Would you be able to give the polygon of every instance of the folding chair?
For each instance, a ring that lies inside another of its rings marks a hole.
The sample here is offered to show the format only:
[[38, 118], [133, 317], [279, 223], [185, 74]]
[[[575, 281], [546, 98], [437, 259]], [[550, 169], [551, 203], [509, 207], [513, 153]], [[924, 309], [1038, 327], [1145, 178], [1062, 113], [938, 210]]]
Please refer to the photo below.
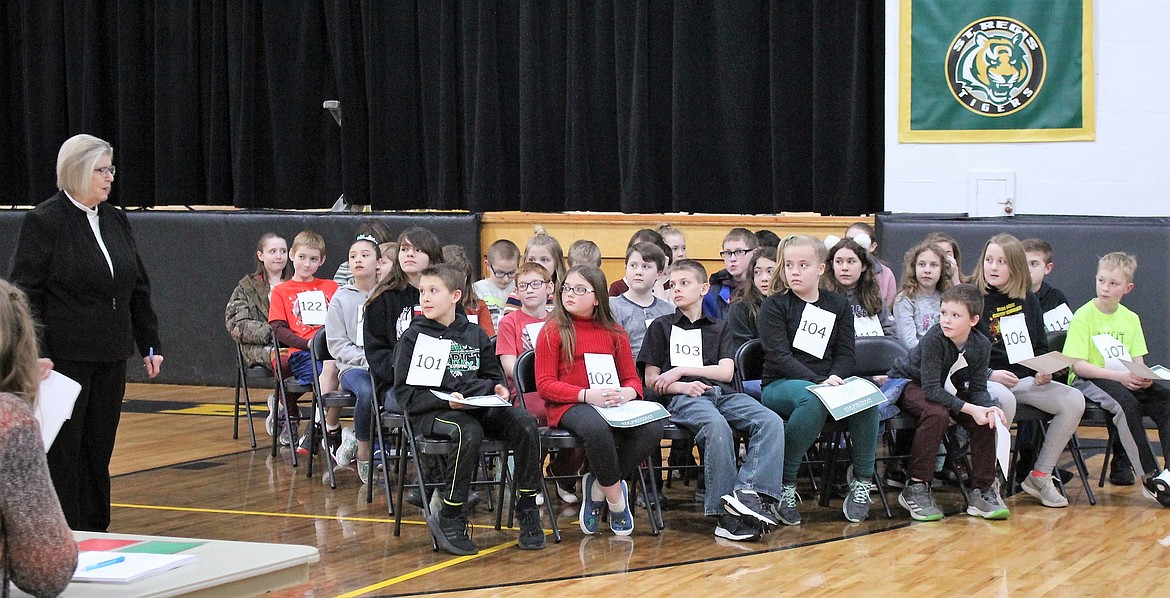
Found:
[[[518, 392], [522, 395], [537, 392], [535, 369], [535, 352], [528, 351], [519, 356], [515, 365], [514, 376]], [[542, 426], [539, 428], [542, 447], [546, 449], [566, 450], [583, 446], [583, 442], [570, 431], [556, 427]], [[659, 535], [661, 528], [656, 510], [658, 488], [653, 476], [646, 476], [642, 467], [638, 467], [638, 472], [643, 489], [647, 489], [646, 511], [650, 522], [652, 535]], [[569, 479], [565, 476], [545, 476], [542, 466], [541, 470], [542, 482], [542, 492], [546, 493], [545, 504], [548, 510], [555, 541], [560, 542], [561, 536], [546, 488], [548, 480]], [[583, 488], [582, 492], [588, 492], [589, 488]], [[574, 480], [577, 476], [571, 476]]]
[[[325, 432], [326, 410], [330, 408], [352, 408], [356, 402], [356, 397], [352, 392], [341, 390], [323, 393], [321, 389], [320, 373], [316, 373], [312, 379], [312, 396], [314, 419], [320, 418], [322, 432]], [[314, 364], [333, 359], [328, 349], [325, 329], [322, 327], [315, 333], [310, 341], [310, 355]], [[323, 446], [324, 458], [331, 489], [336, 489], [336, 483], [334, 471], [335, 457], [327, 446]], [[318, 439], [316, 432], [318, 428], [314, 425], [310, 425], [308, 431], [310, 447], [315, 448]], [[312, 448], [308, 458], [307, 477], [312, 478], [313, 472]]]
[[744, 343], [736, 352], [734, 356], [734, 364], [735, 370], [733, 380], [733, 385], [738, 392], [744, 392], [744, 382], [750, 380], [761, 380], [764, 361], [764, 354], [761, 339], [753, 338]]
[[[297, 419], [300, 420], [300, 412], [295, 400], [304, 394], [312, 392], [312, 385], [300, 384], [296, 377], [286, 376], [280, 358], [281, 344], [274, 337], [273, 344], [275, 393], [277, 397], [277, 410], [283, 405], [283, 422], [290, 435], [291, 461], [293, 467], [298, 467], [298, 460], [295, 448], [296, 439], [293, 431], [290, 405], [297, 409]], [[271, 452], [272, 458], [277, 455], [280, 433], [278, 428], [273, 433]], [[293, 399], [289, 400], [290, 395]]]
[[233, 424], [233, 439], [238, 439], [239, 422], [241, 406], [241, 392], [244, 399], [243, 403], [250, 430], [251, 447], [256, 449], [257, 445], [249, 392], [249, 386], [254, 385], [258, 387], [272, 387], [276, 384], [272, 371], [266, 367], [257, 365], [246, 366], [244, 361], [241, 344], [236, 343], [237, 371], [237, 376], [235, 388], [235, 394]]
[[[908, 352], [894, 337], [881, 336], [879, 337], [860, 337], [855, 340], [855, 375], [869, 377], [886, 374], [897, 359], [903, 356]], [[839, 441], [843, 439], [847, 452], [851, 453], [852, 447], [843, 422], [826, 422], [826, 429], [821, 438], [830, 437], [830, 446], [825, 452], [825, 466], [823, 470], [822, 486], [819, 502], [820, 506], [828, 506], [832, 476], [837, 468], [835, 449]], [[888, 499], [882, 487], [875, 468], [872, 478], [888, 517], [892, 517]]]
[[[371, 403], [371, 412], [369, 438], [373, 439], [376, 435], [380, 449], [380, 459], [384, 489], [388, 507], [388, 514], [392, 515], [401, 510], [401, 495], [399, 495], [399, 503], [397, 507], [393, 504], [387, 454], [391, 452], [387, 444], [387, 436], [394, 437], [394, 461], [396, 465], [396, 476], [398, 480], [403, 476], [405, 452], [405, 417], [395, 405], [390, 411], [386, 410], [386, 401], [375, 392], [374, 399]], [[367, 484], [367, 503], [372, 503], [372, 484]], [[375, 471], [374, 464], [374, 452], [370, 451], [369, 468], [371, 472]]]

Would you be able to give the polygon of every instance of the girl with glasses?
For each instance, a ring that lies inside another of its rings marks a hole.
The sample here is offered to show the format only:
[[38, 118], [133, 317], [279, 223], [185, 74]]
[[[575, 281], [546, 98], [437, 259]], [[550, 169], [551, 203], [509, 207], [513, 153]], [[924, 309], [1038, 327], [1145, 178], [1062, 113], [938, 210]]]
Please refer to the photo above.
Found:
[[578, 266], [569, 270], [554, 295], [555, 306], [551, 322], [543, 328], [537, 340], [535, 362], [537, 390], [545, 402], [548, 424], [565, 428], [583, 440], [591, 471], [583, 476], [580, 524], [584, 534], [596, 534], [604, 508], [608, 508], [611, 531], [618, 535], [630, 535], [634, 529], [626, 480], [633, 479], [639, 463], [658, 447], [662, 437], [664, 421], [659, 420], [628, 428], [612, 428], [595, 408], [613, 407], [642, 398], [643, 391], [627, 336], [611, 315], [606, 295], [607, 281], [600, 269], [590, 266]]

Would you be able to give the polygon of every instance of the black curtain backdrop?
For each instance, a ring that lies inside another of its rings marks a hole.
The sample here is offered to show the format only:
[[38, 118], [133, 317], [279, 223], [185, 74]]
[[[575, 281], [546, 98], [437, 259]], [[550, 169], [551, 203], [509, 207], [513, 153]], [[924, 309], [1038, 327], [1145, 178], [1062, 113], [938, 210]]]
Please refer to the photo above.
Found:
[[[882, 209], [884, 6], [871, 0], [583, 1], [512, 1], [172, 0], [7, 0], [0, 42], [0, 86], [9, 101], [0, 125], [8, 149], [0, 159], [0, 177], [9, 187], [8, 204], [35, 204], [54, 192], [56, 149], [70, 135], [86, 131], [113, 142], [119, 171], [112, 201], [127, 206], [209, 204], [256, 208], [327, 208], [343, 191], [352, 201], [383, 209], [766, 213], [801, 210], [848, 216]], [[329, 98], [341, 100], [344, 124], [340, 130], [320, 105]]]

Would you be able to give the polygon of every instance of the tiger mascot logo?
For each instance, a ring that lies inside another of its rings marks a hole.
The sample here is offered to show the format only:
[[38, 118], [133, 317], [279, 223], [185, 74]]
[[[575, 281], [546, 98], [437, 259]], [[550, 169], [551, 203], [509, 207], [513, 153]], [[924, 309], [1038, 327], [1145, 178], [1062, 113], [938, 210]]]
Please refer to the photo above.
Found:
[[1008, 17], [997, 16], [980, 19], [968, 25], [956, 36], [948, 49], [946, 65], [946, 77], [954, 98], [968, 109], [983, 116], [1003, 116], [1017, 111], [1028, 105], [1038, 94], [1043, 84], [1046, 67], [1046, 57], [1042, 43], [1024, 23]]

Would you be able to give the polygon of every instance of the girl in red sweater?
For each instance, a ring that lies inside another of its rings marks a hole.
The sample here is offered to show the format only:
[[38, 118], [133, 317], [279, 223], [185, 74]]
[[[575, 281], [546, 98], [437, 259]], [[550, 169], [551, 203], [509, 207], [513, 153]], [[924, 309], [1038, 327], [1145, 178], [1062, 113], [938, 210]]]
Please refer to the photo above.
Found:
[[611, 407], [642, 398], [642, 385], [638, 376], [627, 335], [615, 321], [610, 311], [606, 295], [607, 283], [603, 273], [594, 266], [575, 266], [568, 271], [555, 295], [555, 304], [551, 324], [543, 327], [536, 342], [535, 357], [537, 390], [546, 403], [548, 424], [569, 430], [582, 439], [591, 471], [583, 476], [580, 526], [585, 534], [596, 533], [604, 504], [608, 505], [611, 530], [618, 535], [631, 535], [633, 526], [626, 479], [632, 479], [638, 464], [660, 445], [665, 421], [660, 420], [628, 428], [612, 428], [595, 408]]

